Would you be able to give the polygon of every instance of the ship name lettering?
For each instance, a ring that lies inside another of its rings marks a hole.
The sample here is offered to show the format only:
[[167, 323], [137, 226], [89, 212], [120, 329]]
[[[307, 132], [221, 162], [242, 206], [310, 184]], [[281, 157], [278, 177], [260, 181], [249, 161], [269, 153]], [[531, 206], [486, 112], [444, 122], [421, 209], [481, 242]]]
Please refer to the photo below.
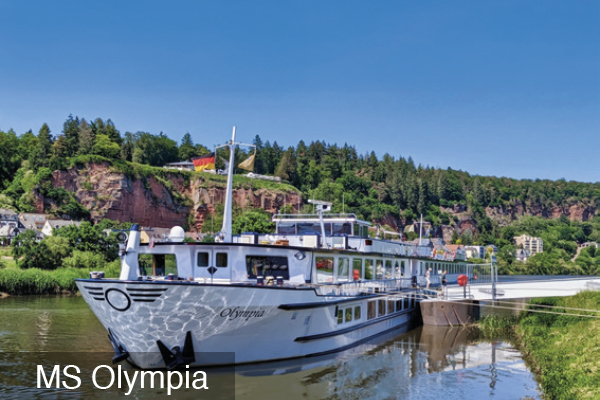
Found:
[[238, 310], [238, 308], [227, 308], [220, 312], [221, 317], [231, 320], [238, 319], [236, 318], [245, 319], [247, 322], [251, 318], [259, 318], [264, 316], [265, 311], [260, 311], [256, 310], [252, 311], [246, 310]]

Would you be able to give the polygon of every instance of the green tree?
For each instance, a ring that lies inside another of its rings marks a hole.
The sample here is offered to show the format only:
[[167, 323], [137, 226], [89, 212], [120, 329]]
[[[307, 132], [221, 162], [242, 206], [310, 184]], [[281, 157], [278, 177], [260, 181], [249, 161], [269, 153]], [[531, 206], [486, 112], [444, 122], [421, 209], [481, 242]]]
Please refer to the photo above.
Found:
[[248, 211], [239, 216], [233, 221], [232, 228], [234, 234], [239, 234], [243, 232], [270, 233], [273, 233], [275, 229], [275, 223], [271, 219], [271, 215], [262, 210], [251, 210], [253, 211]]
[[17, 235], [13, 240], [11, 244], [12, 248], [12, 253], [17, 264], [21, 268], [25, 269], [29, 268], [50, 269], [54, 268], [49, 256], [50, 252], [47, 246], [43, 241], [39, 243], [37, 241], [37, 235], [35, 231], [31, 230], [26, 230], [25, 232]]
[[69, 116], [63, 125], [64, 143], [64, 148], [65, 156], [69, 157], [77, 154], [79, 147], [79, 120], [76, 116], [75, 119], [71, 114]]
[[183, 137], [181, 143], [178, 150], [179, 160], [184, 161], [189, 161], [192, 157], [196, 156], [196, 149], [192, 139], [190, 133], [186, 133]]
[[114, 233], [112, 233], [108, 236], [98, 225], [94, 226], [87, 222], [83, 222], [79, 228], [74, 224], [56, 229], [54, 235], [66, 238], [74, 249], [86, 252], [90, 252], [101, 253], [109, 262], [114, 260], [117, 256], [118, 248], [118, 242]]
[[506, 245], [499, 250], [498, 254], [498, 258], [508, 265], [512, 265], [514, 263], [515, 259], [515, 254], [516, 248], [512, 245]]
[[87, 154], [91, 154], [94, 143], [95, 137], [94, 132], [85, 119], [81, 119], [78, 129], [79, 146], [78, 150], [78, 154], [86, 155]]
[[91, 153], [109, 158], [117, 158], [120, 154], [121, 150], [118, 144], [112, 141], [111, 140], [108, 135], [100, 134], [96, 136], [96, 138]]
[[5, 189], [13, 179], [15, 173], [21, 165], [21, 159], [18, 152], [19, 144], [19, 140], [16, 134], [12, 130], [7, 133], [0, 131], [0, 190]]
[[30, 164], [32, 168], [36, 169], [41, 166], [45, 166], [48, 165], [48, 161], [52, 154], [52, 144], [53, 146], [52, 137], [48, 126], [45, 122], [41, 128], [37, 137], [37, 142], [35, 147], [32, 151], [30, 157]]
[[61, 266], [64, 258], [69, 257], [73, 250], [67, 238], [56, 236], [49, 236], [42, 239], [41, 245], [45, 246], [46, 251], [46, 269], [55, 269]]

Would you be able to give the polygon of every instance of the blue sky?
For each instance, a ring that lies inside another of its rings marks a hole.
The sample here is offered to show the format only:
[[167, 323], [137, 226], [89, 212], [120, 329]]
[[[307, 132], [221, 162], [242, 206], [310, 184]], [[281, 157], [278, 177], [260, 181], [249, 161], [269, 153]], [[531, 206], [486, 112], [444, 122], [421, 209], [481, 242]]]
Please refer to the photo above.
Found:
[[353, 144], [361, 154], [372, 150], [378, 155], [412, 156], [417, 164], [465, 170], [472, 174], [534, 179], [563, 179], [600, 182], [600, 1], [376, 1], [92, 1], [0, 1], [0, 130], [38, 131], [44, 121], [58, 135], [67, 116], [112, 118], [120, 132], [141, 130], [156, 133], [162, 131], [178, 141], [186, 131], [192, 134], [195, 141], [210, 146], [229, 139], [232, 125], [237, 126], [239, 140], [249, 142], [256, 134], [285, 146], [296, 145], [299, 139]]

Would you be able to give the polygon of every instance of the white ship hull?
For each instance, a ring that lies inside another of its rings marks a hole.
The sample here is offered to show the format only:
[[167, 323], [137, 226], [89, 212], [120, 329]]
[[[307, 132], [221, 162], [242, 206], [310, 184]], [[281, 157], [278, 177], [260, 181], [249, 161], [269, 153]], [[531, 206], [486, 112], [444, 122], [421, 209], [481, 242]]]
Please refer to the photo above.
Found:
[[[157, 341], [164, 343], [168, 348], [183, 347], [187, 332], [191, 333], [196, 359], [189, 365], [199, 366], [229, 363], [233, 358], [217, 357], [219, 353], [235, 353], [235, 364], [249, 363], [316, 355], [345, 349], [380, 334], [408, 324], [413, 318], [415, 307], [414, 299], [375, 295], [357, 296], [320, 296], [312, 287], [285, 287], [236, 284], [205, 284], [194, 282], [95, 280], [77, 280], [78, 287], [84, 298], [105, 328], [112, 334], [113, 340], [129, 354], [129, 361], [142, 368], [164, 368], [165, 364], [158, 348]], [[376, 315], [368, 315], [369, 301], [385, 308]], [[345, 320], [348, 308], [352, 315], [349, 322]], [[343, 312], [341, 323], [338, 318], [338, 310]]]

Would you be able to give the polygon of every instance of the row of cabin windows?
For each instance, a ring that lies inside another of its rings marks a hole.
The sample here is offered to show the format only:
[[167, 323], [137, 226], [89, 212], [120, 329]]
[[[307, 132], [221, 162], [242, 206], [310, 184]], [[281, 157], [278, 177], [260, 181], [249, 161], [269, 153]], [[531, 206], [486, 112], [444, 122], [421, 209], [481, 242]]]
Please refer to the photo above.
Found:
[[283, 256], [258, 256], [248, 255], [246, 258], [247, 275], [249, 279], [256, 279], [258, 275], [264, 277], [268, 276], [281, 277], [285, 280], [289, 280], [288, 258]]
[[[285, 280], [289, 280], [288, 258], [283, 256], [268, 256], [248, 255], [246, 258], [247, 275], [249, 279], [255, 279], [259, 276], [268, 276], [281, 277]], [[206, 252], [199, 252], [197, 255], [197, 267], [206, 267], [210, 266], [210, 253]], [[228, 262], [227, 253], [221, 253], [217, 252], [215, 255], [215, 267], [228, 267]]]
[[425, 270], [431, 267], [432, 271], [432, 275], [436, 275], [446, 270], [448, 274], [461, 274], [466, 273], [466, 265], [464, 264], [447, 263], [433, 262], [425, 262]]
[[388, 299], [382, 299], [370, 301], [367, 304], [367, 319], [369, 320], [374, 318], [383, 316], [404, 310], [408, 309], [414, 306], [415, 298], [408, 298], [404, 298]]
[[[364, 237], [368, 237], [368, 226], [363, 226], [358, 224], [342, 223], [324, 223], [325, 235], [329, 236], [342, 235]], [[312, 222], [302, 223], [297, 222], [295, 223], [279, 223], [277, 226], [277, 233], [287, 235], [299, 235], [322, 234], [321, 226], [320, 223], [310, 223]]]
[[[341, 282], [364, 279], [368, 280], [381, 279], [392, 279], [399, 278], [405, 275], [405, 261], [392, 259], [361, 258], [331, 257], [316, 257], [316, 271], [318, 283], [328, 283], [336, 281]], [[335, 264], [337, 259], [337, 267]]]
[[355, 306], [354, 308], [350, 307], [343, 309], [338, 309], [337, 320], [338, 324], [341, 324], [345, 322], [350, 322], [354, 320], [361, 320], [361, 306]]

